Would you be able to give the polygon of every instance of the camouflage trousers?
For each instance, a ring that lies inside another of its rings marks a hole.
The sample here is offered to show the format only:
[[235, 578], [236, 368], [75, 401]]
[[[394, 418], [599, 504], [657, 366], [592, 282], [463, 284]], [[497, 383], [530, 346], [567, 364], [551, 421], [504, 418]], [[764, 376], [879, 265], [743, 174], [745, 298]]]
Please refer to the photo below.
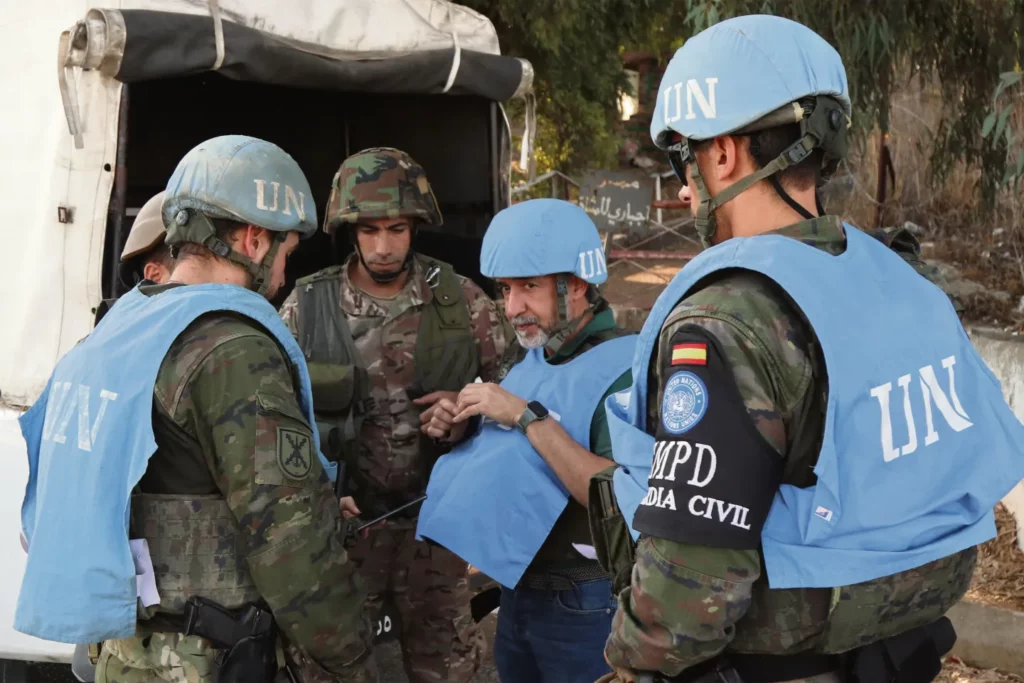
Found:
[[466, 683], [479, 667], [486, 646], [484, 638], [471, 616], [467, 563], [446, 549], [415, 540], [415, 521], [400, 520], [372, 530], [350, 550], [349, 557], [364, 579], [369, 596], [367, 607], [372, 610], [378, 609], [385, 599], [390, 599], [400, 616], [401, 624], [400, 640], [405, 671], [410, 683]]
[[97, 665], [95, 677], [96, 683], [144, 683], [148, 681], [166, 681], [170, 683], [210, 683], [215, 680], [214, 659], [218, 651], [205, 639], [173, 633], [156, 633], [151, 635], [104, 641]]
[[[142, 683], [160, 681], [171, 683], [216, 683], [215, 657], [219, 651], [209, 641], [196, 636], [187, 636], [177, 633], [152, 633], [154, 634], [104, 642], [95, 668], [95, 683]], [[373, 683], [378, 680], [375, 661], [371, 658], [355, 666], [343, 676], [335, 676], [311, 662], [306, 661], [292, 669], [302, 683]], [[291, 681], [283, 668], [275, 680], [281, 683]], [[279, 646], [279, 664], [286, 660]], [[288, 660], [295, 664], [296, 659], [290, 656]]]
[[[840, 675], [833, 673], [828, 673], [814, 676], [809, 678], [802, 678], [784, 682], [785, 683], [841, 683]], [[636, 683], [637, 677], [627, 674], [610, 673], [599, 679], [596, 683]]]

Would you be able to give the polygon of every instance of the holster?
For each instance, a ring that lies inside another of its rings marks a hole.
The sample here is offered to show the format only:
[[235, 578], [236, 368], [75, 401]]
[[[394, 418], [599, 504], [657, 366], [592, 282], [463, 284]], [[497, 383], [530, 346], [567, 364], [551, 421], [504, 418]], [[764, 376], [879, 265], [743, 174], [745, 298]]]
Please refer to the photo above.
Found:
[[613, 485], [613, 477], [616, 467], [610, 467], [594, 476], [590, 479], [588, 514], [592, 540], [599, 563], [604, 571], [612, 576], [612, 592], [617, 595], [630, 584], [632, 568], [635, 560], [635, 546], [628, 526], [617, 505]]
[[932, 623], [870, 644], [841, 655], [829, 655], [809, 652], [787, 655], [726, 654], [688, 669], [674, 677], [645, 673], [639, 676], [638, 683], [768, 683], [797, 680], [828, 672], [835, 672], [844, 683], [931, 683], [941, 672], [941, 657], [952, 649], [956, 639], [956, 633], [949, 619], [944, 617]]
[[184, 635], [195, 635], [210, 641], [220, 650], [215, 660], [219, 683], [273, 683], [277, 671], [276, 643], [277, 631], [273, 616], [265, 605], [252, 604], [236, 610], [227, 609], [208, 599], [193, 596], [187, 601], [184, 613]]
[[851, 683], [928, 683], [938, 676], [942, 667], [941, 658], [951, 650], [956, 641], [955, 628], [947, 617], [943, 617], [932, 623], [858, 648], [847, 655], [847, 680]]

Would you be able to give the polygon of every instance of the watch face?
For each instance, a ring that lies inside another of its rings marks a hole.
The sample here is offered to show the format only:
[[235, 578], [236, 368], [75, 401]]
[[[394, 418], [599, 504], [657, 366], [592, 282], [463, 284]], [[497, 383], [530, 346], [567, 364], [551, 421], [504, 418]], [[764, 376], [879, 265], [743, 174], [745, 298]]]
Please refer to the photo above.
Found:
[[536, 401], [532, 401], [528, 403], [529, 410], [539, 419], [544, 418], [548, 416], [549, 412], [542, 404]]

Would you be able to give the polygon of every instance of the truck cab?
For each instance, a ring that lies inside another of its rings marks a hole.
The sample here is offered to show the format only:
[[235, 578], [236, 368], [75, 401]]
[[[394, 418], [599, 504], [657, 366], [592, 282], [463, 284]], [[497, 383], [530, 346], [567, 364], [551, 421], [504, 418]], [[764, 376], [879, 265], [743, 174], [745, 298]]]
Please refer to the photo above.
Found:
[[[375, 145], [404, 149], [426, 169], [445, 223], [417, 231], [415, 249], [448, 262], [493, 295], [492, 285], [479, 274], [479, 243], [492, 216], [510, 202], [511, 135], [503, 103], [530, 94], [533, 70], [527, 61], [501, 55], [492, 24], [474, 11], [439, 0], [329, 2], [325, 0], [223, 0], [211, 4], [189, 0], [139, 0], [116, 2], [117, 9], [88, 7], [78, 0], [59, 0], [44, 14], [19, 5], [1, 10], [0, 51], [6, 64], [21, 64], [8, 81], [15, 107], [3, 108], [0, 141], [6, 163], [0, 171], [0, 192], [10, 210], [0, 229], [6, 247], [0, 251], [0, 270], [11, 287], [0, 293], [0, 453], [4, 477], [0, 483], [0, 680], [19, 680], [28, 665], [45, 662], [68, 665], [75, 645], [42, 641], [14, 631], [13, 622], [26, 556], [19, 539], [28, 462], [16, 418], [37, 399], [58, 359], [91, 330], [107, 306], [133, 287], [118, 259], [139, 208], [162, 189], [182, 155], [201, 141], [222, 134], [245, 134], [272, 141], [293, 156], [309, 180], [321, 223], [333, 176], [346, 156]], [[342, 261], [352, 249], [346, 238], [333, 239], [321, 231], [303, 243], [289, 261], [286, 284], [272, 303], [278, 307], [298, 278]]]

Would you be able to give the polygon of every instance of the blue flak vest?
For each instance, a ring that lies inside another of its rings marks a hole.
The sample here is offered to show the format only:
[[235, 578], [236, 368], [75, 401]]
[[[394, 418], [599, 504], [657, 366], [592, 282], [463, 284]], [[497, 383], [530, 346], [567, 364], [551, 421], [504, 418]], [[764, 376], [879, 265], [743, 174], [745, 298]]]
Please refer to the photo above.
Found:
[[622, 465], [614, 475], [617, 502], [629, 524], [647, 489], [655, 439], [645, 432], [648, 367], [667, 315], [698, 281], [715, 271], [733, 267], [759, 272], [777, 282], [802, 310], [819, 341], [826, 365], [829, 388], [823, 439], [816, 467], [817, 483], [805, 489], [783, 484], [776, 494], [760, 538], [771, 588], [828, 588], [859, 583], [911, 569], [988, 540], [995, 535], [993, 507], [1024, 475], [1024, 429], [1004, 400], [1000, 384], [976, 352], [946, 296], [883, 244], [846, 224], [847, 250], [837, 257], [779, 234], [731, 239], [704, 252], [684, 268], [659, 297], [639, 337], [633, 367], [634, 385], [606, 401], [615, 460]]
[[[417, 527], [417, 540], [427, 538], [451, 550], [486, 575], [513, 589], [558, 520], [568, 501], [570, 493], [521, 431], [485, 419], [475, 435], [438, 459], [432, 471]], [[604, 392], [630, 367], [637, 335], [630, 335], [603, 342], [567, 362], [556, 365], [545, 362], [543, 349], [533, 349], [508, 374], [500, 386], [521, 398], [540, 401], [576, 442], [590, 449], [590, 426]]]
[[[39, 399], [19, 420], [28, 449], [29, 479], [22, 509], [22, 526], [29, 543], [27, 565], [17, 604], [14, 629], [47, 640], [79, 644], [133, 636], [136, 629], [137, 588], [135, 567], [129, 545], [129, 510], [131, 490], [138, 484], [156, 447], [151, 422], [154, 386], [160, 365], [173, 341], [199, 316], [212, 311], [235, 311], [259, 323], [277, 340], [299, 372], [300, 404], [313, 425], [311, 390], [303, 354], [271, 304], [260, 295], [234, 285], [207, 284], [177, 287], [147, 298], [137, 288], [120, 298], [91, 334], [60, 359]], [[336, 477], [336, 465], [323, 462], [330, 478]], [[314, 441], [319, 454], [319, 438], [313, 429]]]

